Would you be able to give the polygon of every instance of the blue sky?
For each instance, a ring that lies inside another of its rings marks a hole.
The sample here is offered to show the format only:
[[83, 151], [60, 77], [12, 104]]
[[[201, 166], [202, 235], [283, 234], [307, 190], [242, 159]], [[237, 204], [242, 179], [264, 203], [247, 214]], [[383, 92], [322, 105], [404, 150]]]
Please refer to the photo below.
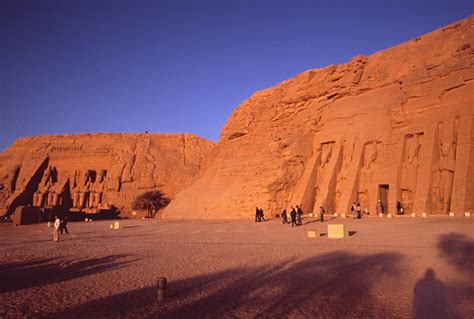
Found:
[[34, 135], [95, 132], [135, 132], [192, 133], [215, 141], [232, 110], [254, 92], [274, 85], [305, 70], [348, 61], [357, 54], [369, 55], [474, 14], [474, 0], [460, 0], [315, 1], [225, 0], [221, 1], [73, 0], [0, 0], [0, 151], [12, 143], [15, 138]]

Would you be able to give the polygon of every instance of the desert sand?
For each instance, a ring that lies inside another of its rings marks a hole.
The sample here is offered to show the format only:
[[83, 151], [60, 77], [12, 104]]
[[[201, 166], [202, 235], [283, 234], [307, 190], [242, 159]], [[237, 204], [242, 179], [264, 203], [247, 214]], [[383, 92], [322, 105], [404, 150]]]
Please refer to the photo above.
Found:
[[[121, 220], [122, 229], [114, 230], [109, 228], [110, 221], [78, 222], [69, 224], [70, 235], [63, 235], [58, 243], [52, 241], [52, 229], [43, 224], [16, 227], [9, 223], [0, 223], [0, 301], [0, 318], [197, 318], [201, 317], [216, 318], [308, 318], [474, 318], [474, 219], [463, 217], [430, 217], [424, 218], [399, 217], [391, 219], [373, 217], [357, 220], [330, 217], [324, 224], [309, 216], [303, 219], [303, 226], [293, 228], [275, 219], [260, 223], [247, 220], [232, 221], [216, 220]], [[351, 235], [341, 239], [330, 239], [324, 235], [329, 223], [342, 223]], [[164, 302], [156, 303], [156, 280], [162, 275], [168, 278], [168, 297]], [[307, 238], [307, 230], [314, 230], [323, 235], [316, 238]]]

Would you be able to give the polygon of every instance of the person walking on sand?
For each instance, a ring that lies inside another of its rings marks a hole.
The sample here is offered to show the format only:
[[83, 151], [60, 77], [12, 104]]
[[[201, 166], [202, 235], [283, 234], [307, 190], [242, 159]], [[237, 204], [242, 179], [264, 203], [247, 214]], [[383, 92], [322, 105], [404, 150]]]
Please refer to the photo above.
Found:
[[56, 216], [55, 219], [56, 217], [54, 224], [53, 241], [57, 242], [58, 240], [59, 242], [59, 231], [61, 223], [60, 219]]
[[282, 224], [288, 224], [287, 213], [286, 209], [284, 209], [281, 216], [282, 216]]
[[325, 210], [321, 205], [319, 209], [320, 217], [320, 222], [324, 222], [324, 216]]
[[291, 223], [292, 227], [293, 227], [297, 226], [296, 219], [297, 213], [294, 207], [293, 206], [290, 214], [291, 218]]
[[263, 208], [262, 210], [260, 207], [260, 221], [265, 221], [264, 214]]
[[64, 230], [66, 234], [69, 234], [69, 232], [67, 228], [68, 218], [69, 217], [65, 216], [60, 220], [60, 228], [59, 228], [61, 236], [63, 233]]
[[297, 211], [298, 225], [302, 225], [302, 218], [303, 212], [301, 208], [297, 205], [296, 206]]

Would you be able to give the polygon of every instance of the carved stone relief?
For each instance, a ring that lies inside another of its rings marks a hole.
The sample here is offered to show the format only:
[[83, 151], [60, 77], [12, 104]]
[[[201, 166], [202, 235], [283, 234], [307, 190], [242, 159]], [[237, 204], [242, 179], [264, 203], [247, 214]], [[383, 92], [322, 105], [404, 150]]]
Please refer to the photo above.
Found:
[[438, 145], [437, 160], [434, 166], [432, 178], [431, 203], [432, 213], [436, 214], [445, 213], [449, 213], [450, 209], [454, 175], [454, 171], [456, 158], [457, 134], [457, 120], [442, 122], [438, 126], [438, 134], [439, 138]]
[[420, 161], [419, 158], [420, 149], [422, 145], [422, 141], [423, 133], [419, 134], [410, 134], [405, 137], [405, 145], [404, 156], [400, 174], [401, 205], [402, 205], [405, 214], [411, 214], [413, 211], [413, 205], [415, 197], [418, 174], [418, 169]]
[[377, 143], [374, 141], [365, 144], [363, 152], [363, 161], [362, 166], [360, 170], [359, 177], [359, 184], [357, 197], [362, 209], [369, 208], [371, 203], [376, 199], [370, 192], [370, 188], [372, 184], [374, 172], [375, 172], [375, 162], [377, 159]]

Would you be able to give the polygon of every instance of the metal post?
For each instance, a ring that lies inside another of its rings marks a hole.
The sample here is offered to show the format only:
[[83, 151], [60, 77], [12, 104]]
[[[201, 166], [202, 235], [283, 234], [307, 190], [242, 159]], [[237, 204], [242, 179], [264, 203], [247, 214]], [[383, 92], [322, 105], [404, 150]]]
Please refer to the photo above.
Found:
[[167, 284], [167, 278], [165, 277], [160, 277], [159, 279], [158, 277], [157, 288], [157, 301], [159, 302], [165, 299], [166, 298]]

